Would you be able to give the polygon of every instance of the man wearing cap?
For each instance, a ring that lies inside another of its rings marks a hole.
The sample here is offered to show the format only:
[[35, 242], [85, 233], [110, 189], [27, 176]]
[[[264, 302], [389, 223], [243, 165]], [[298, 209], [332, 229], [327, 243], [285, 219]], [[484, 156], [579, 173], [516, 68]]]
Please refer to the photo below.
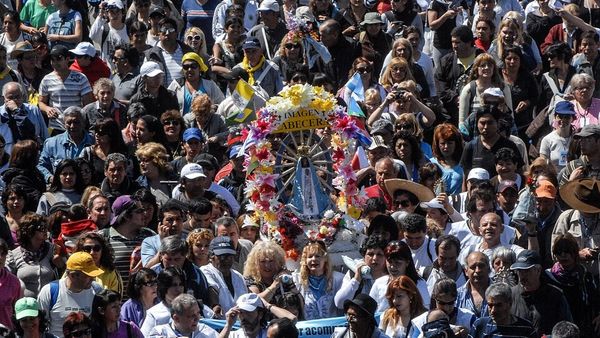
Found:
[[393, 200], [385, 186], [385, 180], [399, 177], [398, 176], [398, 171], [392, 159], [388, 157], [384, 157], [378, 161], [375, 166], [376, 184], [368, 187], [365, 190], [368, 197], [379, 197], [383, 198], [386, 202], [389, 211], [394, 210]]
[[242, 294], [248, 293], [248, 289], [243, 275], [232, 268], [236, 251], [233, 247], [233, 244], [230, 237], [226, 236], [217, 236], [210, 242], [209, 251], [210, 263], [200, 268], [206, 277], [209, 285], [218, 292], [219, 303], [212, 308], [217, 316], [221, 317], [228, 311], [235, 306], [235, 303]]
[[489, 182], [490, 178], [489, 174], [486, 169], [480, 168], [472, 168], [469, 172], [466, 181], [466, 187], [462, 189], [465, 190], [464, 191], [454, 195], [450, 196], [452, 203], [453, 208], [462, 214], [466, 212], [466, 205], [470, 197], [471, 192], [477, 187], [479, 183], [484, 182]]
[[97, 80], [101, 78], [110, 78], [110, 69], [105, 62], [101, 58], [97, 56], [97, 51], [92, 43], [86, 42], [81, 42], [73, 49], [68, 51], [75, 56], [75, 60], [71, 65], [69, 69], [83, 73], [87, 78], [91, 86], [93, 87]]
[[39, 107], [42, 112], [49, 120], [48, 126], [52, 136], [56, 135], [65, 130], [63, 122], [63, 111], [67, 108], [72, 106], [81, 108], [93, 101], [93, 95], [90, 83], [85, 75], [80, 72], [69, 69], [68, 59], [69, 53], [68, 49], [61, 45], [56, 45], [50, 52], [50, 59], [53, 71], [44, 77], [40, 83], [39, 92]]
[[336, 327], [331, 337], [334, 338], [351, 338], [355, 337], [374, 338], [387, 338], [387, 335], [377, 327], [377, 322], [375, 318], [375, 314], [377, 307], [377, 303], [373, 298], [366, 294], [361, 293], [351, 300], [346, 300], [344, 303], [344, 309], [348, 327]]
[[600, 149], [600, 125], [587, 125], [582, 128], [580, 132], [576, 133], [572, 138], [579, 140], [580, 144], [580, 157], [567, 163], [565, 168], [559, 175], [559, 187], [561, 187], [569, 181], [573, 181], [574, 179], [591, 178], [600, 178], [600, 151], [597, 150]]
[[146, 61], [153, 61], [158, 63], [162, 68], [165, 71], [164, 86], [169, 86], [172, 81], [183, 77], [182, 68], [182, 59], [185, 54], [193, 51], [190, 47], [177, 39], [178, 34], [177, 23], [172, 19], [167, 17], [161, 20], [159, 26], [159, 43], [145, 52], [146, 57]]
[[[368, 164], [369, 165], [356, 171], [357, 181], [359, 187], [368, 187], [377, 184], [376, 176], [375, 167], [378, 161], [385, 157], [389, 156], [391, 153], [389, 146], [385, 143], [382, 137], [378, 135], [372, 137], [372, 141], [366, 152]], [[361, 154], [356, 154], [359, 156]]]
[[116, 121], [120, 129], [126, 128], [127, 123], [127, 107], [123, 104], [114, 98], [115, 88], [113, 81], [107, 78], [100, 78], [93, 86], [93, 93], [96, 100], [83, 108], [86, 130], [95, 130], [96, 122], [101, 119], [110, 118]]
[[[267, 336], [267, 316], [269, 313], [272, 317], [279, 318], [287, 318], [296, 323], [297, 318], [287, 310], [274, 305], [267, 302], [256, 294], [252, 293], [247, 293], [240, 296], [237, 300], [235, 306], [226, 312], [226, 325], [220, 333], [218, 338], [258, 338]], [[239, 316], [240, 328], [235, 331], [230, 331]]]
[[166, 237], [176, 235], [182, 235], [184, 224], [187, 219], [185, 208], [185, 204], [170, 198], [160, 209], [158, 219], [159, 222], [157, 226], [158, 234], [144, 239], [141, 246], [141, 259], [144, 267], [151, 267], [160, 262], [160, 257], [159, 253], [161, 240]]
[[[168, 89], [176, 94], [182, 116], [188, 114], [191, 110], [191, 106], [194, 99], [197, 95], [206, 94], [211, 100], [213, 104], [220, 104], [225, 98], [221, 90], [215, 82], [209, 79], [205, 79], [201, 75], [206, 74], [209, 69], [200, 55], [193, 52], [185, 54], [182, 59], [182, 70], [184, 77], [173, 80], [169, 85]], [[191, 101], [186, 97], [191, 95]]]
[[113, 153], [108, 155], [104, 163], [104, 173], [105, 177], [101, 183], [100, 187], [102, 194], [108, 198], [112, 204], [118, 196], [134, 194], [141, 186], [134, 180], [130, 178], [127, 174], [128, 159], [123, 154], [117, 153]]
[[554, 325], [562, 320], [573, 321], [573, 319], [566, 299], [561, 290], [554, 286], [541, 280], [542, 267], [541, 266], [541, 258], [537, 252], [530, 250], [524, 250], [517, 257], [516, 262], [511, 265], [510, 269], [517, 272], [519, 284], [513, 287], [513, 294], [515, 298], [515, 303], [512, 308], [517, 311], [510, 311], [516, 315], [532, 322], [539, 335], [546, 334], [550, 334]]
[[433, 222], [437, 228], [442, 230], [443, 234], [448, 235], [451, 229], [451, 224], [454, 222], [459, 222], [464, 220], [461, 214], [455, 210], [449, 202], [447, 195], [444, 193], [441, 194], [427, 202], [421, 202], [420, 207], [426, 211], [426, 217], [429, 222]]
[[267, 59], [272, 60], [279, 49], [279, 46], [284, 36], [287, 34], [288, 30], [284, 22], [280, 18], [280, 8], [279, 3], [275, 0], [265, 0], [260, 3], [258, 10], [261, 21], [261, 23], [253, 27], [248, 34], [253, 37], [256, 37], [259, 41], [264, 55], [266, 55]]
[[234, 259], [233, 268], [239, 272], [243, 273], [245, 263], [253, 245], [251, 241], [239, 237], [239, 228], [236, 221], [231, 217], [224, 216], [215, 221], [216, 235], [221, 236], [227, 236], [231, 238], [232, 244], [236, 252]]
[[133, 103], [139, 102], [143, 104], [147, 114], [154, 116], [158, 118], [166, 111], [172, 109], [179, 110], [179, 105], [175, 96], [174, 93], [170, 92], [163, 84], [165, 75], [159, 64], [152, 61], [145, 61], [140, 69], [140, 77], [142, 78], [143, 82], [137, 93], [133, 95], [130, 102]]
[[207, 176], [204, 172], [203, 168], [200, 164], [194, 163], [188, 163], [182, 168], [180, 176], [180, 185], [174, 189], [178, 189], [177, 194], [174, 190], [174, 196], [176, 195], [176, 199], [180, 201], [188, 204], [192, 201], [204, 198], [211, 200], [217, 195], [214, 192], [206, 191], [205, 188], [207, 184]]
[[196, 162], [202, 166], [204, 173], [207, 177], [205, 181], [205, 185], [204, 187], [205, 191], [208, 191], [212, 192], [226, 200], [231, 209], [234, 216], [238, 214], [240, 207], [239, 203], [229, 190], [222, 186], [216, 183], [214, 180], [219, 167], [218, 163], [215, 157], [207, 153], [202, 153], [196, 158]]
[[202, 317], [202, 313], [197, 300], [191, 295], [184, 293], [172, 300], [170, 309], [171, 313], [171, 323], [159, 325], [151, 329], [148, 337], [156, 338], [167, 337], [177, 337], [182, 336], [192, 338], [217, 338], [218, 334], [216, 331], [207, 325], [199, 322]]
[[175, 173], [180, 174], [182, 169], [185, 165], [190, 163], [194, 163], [197, 156], [203, 151], [205, 143], [205, 139], [203, 134], [201, 130], [197, 128], [187, 128], [183, 134], [183, 147], [185, 152], [185, 156], [178, 157], [176, 160], [171, 161], [171, 165]]
[[117, 198], [112, 205], [112, 217], [110, 227], [100, 230], [100, 234], [106, 239], [108, 244], [113, 248], [115, 268], [119, 273], [123, 282], [123, 289], [126, 290], [129, 283], [130, 271], [135, 269], [142, 262], [132, 261], [132, 254], [136, 248], [141, 246], [143, 240], [156, 234], [153, 231], [144, 227], [144, 214], [146, 211], [140, 201], [132, 199], [131, 195], [122, 195]]
[[11, 155], [13, 145], [18, 141], [29, 139], [34, 141], [39, 144], [42, 144], [48, 136], [47, 127], [42, 115], [38, 107], [25, 102], [23, 98], [27, 96], [27, 91], [23, 85], [17, 82], [8, 82], [2, 88], [2, 95], [4, 103], [0, 108], [0, 133], [5, 139], [4, 152]]
[[235, 145], [228, 151], [231, 165], [231, 172], [225, 177], [218, 182], [218, 184], [227, 189], [236, 199], [240, 203], [244, 198], [243, 189], [245, 185], [245, 170], [243, 166], [244, 154], [240, 154], [241, 145]]
[[235, 68], [241, 68], [247, 72], [249, 77], [247, 82], [251, 85], [260, 87], [270, 96], [274, 96], [283, 89], [283, 85], [278, 66], [265, 58], [262, 48], [258, 39], [254, 37], [248, 37], [242, 46], [244, 53], [244, 58], [242, 62], [235, 66]]
[[129, 44], [129, 39], [123, 18], [125, 14], [124, 3], [120, 0], [109, 0], [107, 1], [102, 1], [99, 6], [101, 12], [96, 18], [90, 29], [90, 37], [93, 42], [100, 47], [100, 55], [102, 59], [107, 61], [113, 70], [115, 67], [112, 57], [117, 45]]
[[93, 279], [105, 272], [96, 266], [92, 257], [89, 253], [80, 251], [72, 254], [67, 261], [65, 274], [64, 278], [45, 285], [40, 291], [37, 298], [41, 310], [45, 311], [49, 324], [49, 332], [59, 337], [63, 334], [62, 328], [65, 318], [72, 312], [81, 312], [89, 316], [92, 310], [92, 303], [96, 292], [102, 289], [97, 286], [92, 286]]

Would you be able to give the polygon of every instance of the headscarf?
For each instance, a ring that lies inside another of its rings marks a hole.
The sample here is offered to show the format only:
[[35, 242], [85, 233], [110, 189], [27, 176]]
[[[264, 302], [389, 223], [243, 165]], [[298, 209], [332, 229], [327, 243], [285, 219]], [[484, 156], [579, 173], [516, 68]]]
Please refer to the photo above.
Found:
[[199, 65], [199, 68], [202, 73], [206, 72], [208, 69], [208, 67], [204, 62], [201, 56], [194, 52], [187, 52], [182, 58], [182, 64], [186, 61], [191, 60], [195, 62]]

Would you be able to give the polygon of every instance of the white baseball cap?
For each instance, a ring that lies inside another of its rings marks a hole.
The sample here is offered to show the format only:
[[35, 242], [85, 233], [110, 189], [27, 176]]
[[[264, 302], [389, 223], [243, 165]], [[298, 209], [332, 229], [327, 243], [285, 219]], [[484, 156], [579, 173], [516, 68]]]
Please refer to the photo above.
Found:
[[248, 293], [240, 296], [237, 301], [236, 304], [239, 308], [243, 310], [248, 312], [252, 312], [256, 310], [258, 307], [263, 308], [264, 306], [263, 302], [262, 301], [258, 295], [254, 293]]
[[280, 10], [279, 3], [275, 0], [265, 0], [260, 3], [258, 10], [259, 11], [268, 11], [279, 12]]
[[467, 179], [467, 181], [472, 179], [483, 180], [489, 180], [490, 176], [487, 170], [482, 168], [474, 168], [469, 171], [469, 173]]
[[423, 208], [429, 208], [440, 209], [444, 210], [444, 206], [438, 201], [437, 197], [427, 202], [421, 202], [420, 205]]
[[95, 48], [91, 43], [87, 42], [81, 42], [73, 49], [69, 50], [70, 53], [80, 56], [88, 55], [87, 56], [93, 57], [95, 56], [97, 52]]
[[120, 0], [107, 0], [106, 2], [106, 6], [108, 7], [113, 6], [118, 7], [120, 9], [124, 9], [124, 6], [122, 1]]
[[182, 168], [180, 176], [182, 178], [190, 179], [194, 179], [202, 177], [208, 177], [204, 174], [202, 166], [196, 163], [188, 163]]
[[148, 61], [143, 64], [140, 69], [140, 74], [141, 76], [154, 77], [160, 74], [164, 74], [164, 73], [159, 64], [155, 62], [151, 61]]

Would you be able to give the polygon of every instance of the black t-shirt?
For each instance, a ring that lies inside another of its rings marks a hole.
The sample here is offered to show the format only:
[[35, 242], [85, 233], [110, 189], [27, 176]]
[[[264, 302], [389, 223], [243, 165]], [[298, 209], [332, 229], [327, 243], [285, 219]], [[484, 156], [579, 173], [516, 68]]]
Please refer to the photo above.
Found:
[[486, 169], [491, 177], [497, 175], [495, 167], [495, 155], [500, 149], [505, 147], [512, 149], [518, 155], [519, 161], [517, 164], [517, 168], [519, 168], [524, 164], [520, 155], [521, 154], [516, 145], [508, 139], [501, 136], [491, 149], [484, 147], [479, 136], [466, 144], [461, 160], [461, 164], [463, 167], [466, 175], [473, 168], [481, 168]]

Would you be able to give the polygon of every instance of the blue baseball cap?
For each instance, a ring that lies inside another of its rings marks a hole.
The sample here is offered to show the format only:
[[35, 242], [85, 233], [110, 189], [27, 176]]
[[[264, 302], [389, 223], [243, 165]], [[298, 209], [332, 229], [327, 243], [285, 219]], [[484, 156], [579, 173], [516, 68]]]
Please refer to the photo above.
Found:
[[189, 128], [185, 130], [183, 134], [183, 138], [184, 142], [187, 142], [192, 139], [196, 139], [200, 141], [200, 142], [204, 141], [204, 138], [201, 130], [197, 128]]
[[575, 109], [573, 103], [572, 103], [568, 101], [560, 101], [556, 103], [555, 108], [555, 112], [556, 114], [567, 115], [574, 115], [576, 114]]
[[245, 41], [242, 46], [243, 51], [244, 50], [248, 49], [261, 48], [261, 46], [259, 40], [255, 37], [248, 37]]

